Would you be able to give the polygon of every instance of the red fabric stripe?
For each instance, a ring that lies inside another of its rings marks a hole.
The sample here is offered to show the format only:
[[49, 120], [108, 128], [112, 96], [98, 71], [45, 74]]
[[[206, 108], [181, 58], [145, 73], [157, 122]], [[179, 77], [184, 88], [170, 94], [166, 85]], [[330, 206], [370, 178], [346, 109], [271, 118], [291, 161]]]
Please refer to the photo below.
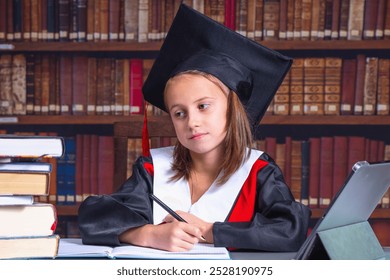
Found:
[[154, 167], [152, 163], [145, 162], [144, 165], [144, 167], [148, 173], [152, 176], [154, 176]]
[[144, 115], [144, 119], [142, 133], [142, 150], [143, 156], [149, 157], [150, 155], [149, 139], [148, 126], [147, 117], [148, 107], [148, 103], [145, 102]]
[[237, 200], [234, 206], [228, 219], [229, 222], [246, 222], [251, 221], [254, 213], [257, 184], [257, 174], [259, 170], [260, 170], [268, 164], [267, 162], [261, 160], [257, 160], [253, 165], [249, 175], [244, 184], [241, 190]]

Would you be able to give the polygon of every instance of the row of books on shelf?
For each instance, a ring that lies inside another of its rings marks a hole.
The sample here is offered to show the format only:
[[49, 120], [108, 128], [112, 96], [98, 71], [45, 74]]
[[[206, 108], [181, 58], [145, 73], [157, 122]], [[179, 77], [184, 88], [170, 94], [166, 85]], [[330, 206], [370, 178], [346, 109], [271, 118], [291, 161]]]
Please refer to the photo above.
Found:
[[[312, 208], [327, 208], [332, 199], [342, 186], [345, 180], [352, 170], [353, 165], [359, 161], [378, 162], [390, 160], [390, 145], [381, 140], [372, 139], [361, 136], [336, 136], [330, 137], [323, 137], [314, 137], [303, 140], [297, 140], [287, 136], [283, 141], [279, 141], [274, 137], [267, 137], [256, 142], [256, 146], [260, 150], [266, 151], [275, 161], [281, 169], [287, 183], [290, 187], [295, 199]], [[389, 189], [382, 199], [378, 202], [378, 206], [384, 208], [389, 208], [390, 191]]]
[[268, 114], [283, 115], [389, 115], [390, 75], [390, 58], [369, 57], [360, 53], [356, 58], [320, 57], [295, 58], [292, 65], [291, 69], [280, 86], [271, 104], [268, 109]]
[[120, 115], [143, 114], [143, 97], [141, 92], [143, 81], [148, 73], [153, 61], [149, 59], [129, 59], [99, 58], [80, 55], [71, 56], [65, 55], [60, 56], [41, 54], [31, 54], [27, 55], [21, 54], [1, 54], [0, 59], [0, 115], [43, 115], [47, 114], [76, 115]]
[[0, 9], [0, 41], [129, 41], [144, 42], [164, 39], [179, 6], [183, 2], [197, 10], [245, 36], [258, 40], [281, 39], [315, 40], [328, 39], [349, 39], [353, 40], [368, 39], [381, 39], [390, 37], [390, 2], [386, 0], [234, 0], [221, 1], [217, 0], [98, 0], [94, 1], [80, 0], [46, 1], [40, 0], [22, 1], [2, 1]]
[[8, 135], [0, 134], [0, 222], [1, 226], [0, 231], [0, 259], [54, 258], [58, 254], [59, 236], [56, 232], [57, 220], [57, 212], [54, 204], [35, 201], [35, 195], [39, 194], [48, 196], [50, 191], [50, 177], [55, 174], [54, 164], [48, 159], [62, 157], [64, 153], [63, 138], [51, 136], [30, 136]]
[[[142, 86], [153, 64], [153, 59], [128, 59], [100, 58], [77, 55], [73, 56], [61, 55], [61, 56], [34, 54], [28, 55], [18, 54], [14, 55], [4, 54], [0, 56], [0, 115], [40, 115], [44, 114], [67, 115], [119, 115], [142, 114], [144, 109], [142, 93]], [[319, 57], [294, 58], [292, 66], [278, 90], [268, 110], [268, 114], [283, 115], [390, 115], [390, 58], [374, 57], [358, 54], [355, 58]], [[158, 115], [162, 112], [150, 105], [150, 114]]]

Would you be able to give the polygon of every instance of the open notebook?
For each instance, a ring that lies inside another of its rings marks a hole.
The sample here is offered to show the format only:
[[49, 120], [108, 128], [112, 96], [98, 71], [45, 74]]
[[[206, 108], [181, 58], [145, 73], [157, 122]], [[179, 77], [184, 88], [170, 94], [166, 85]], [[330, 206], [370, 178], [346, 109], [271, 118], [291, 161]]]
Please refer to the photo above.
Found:
[[192, 250], [185, 252], [168, 252], [163, 250], [127, 245], [115, 247], [90, 245], [83, 245], [81, 239], [71, 238], [65, 238], [60, 240], [60, 243], [57, 258], [108, 258], [113, 259], [120, 258], [143, 259], [231, 259], [227, 249], [223, 247], [214, 247], [213, 245], [200, 243], [196, 244]]

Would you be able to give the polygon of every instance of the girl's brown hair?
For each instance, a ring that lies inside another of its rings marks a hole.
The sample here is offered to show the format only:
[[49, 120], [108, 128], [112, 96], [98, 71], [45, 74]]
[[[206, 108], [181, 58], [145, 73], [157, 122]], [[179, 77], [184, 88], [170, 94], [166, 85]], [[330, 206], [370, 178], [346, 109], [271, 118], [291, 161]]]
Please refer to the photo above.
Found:
[[[193, 70], [177, 74], [180, 75], [185, 74], [202, 75], [217, 85], [227, 95], [228, 101], [228, 108], [226, 114], [226, 135], [224, 143], [225, 149], [225, 156], [220, 168], [221, 175], [217, 182], [220, 185], [225, 183], [235, 171], [237, 171], [248, 158], [250, 154], [250, 148], [252, 145], [252, 134], [251, 129], [245, 110], [240, 101], [236, 93], [228, 88], [218, 79], [214, 76], [203, 72]], [[189, 150], [182, 145], [178, 140], [174, 148], [172, 168], [175, 173], [170, 180], [176, 181], [184, 177], [187, 181], [189, 178], [192, 165], [192, 162]]]

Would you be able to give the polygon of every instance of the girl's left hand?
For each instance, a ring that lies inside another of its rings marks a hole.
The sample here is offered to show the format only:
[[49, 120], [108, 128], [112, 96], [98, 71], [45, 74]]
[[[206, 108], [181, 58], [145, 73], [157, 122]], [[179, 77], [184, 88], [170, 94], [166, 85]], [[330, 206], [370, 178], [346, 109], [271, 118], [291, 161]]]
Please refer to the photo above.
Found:
[[[175, 212], [182, 217], [187, 223], [196, 225], [201, 229], [203, 237], [205, 237], [207, 243], [213, 243], [213, 232], [212, 234], [213, 223], [210, 223], [203, 220], [194, 215], [183, 211], [179, 210]], [[167, 223], [175, 221], [174, 217], [170, 215], [168, 215], [164, 218], [164, 222], [168, 222]]]

